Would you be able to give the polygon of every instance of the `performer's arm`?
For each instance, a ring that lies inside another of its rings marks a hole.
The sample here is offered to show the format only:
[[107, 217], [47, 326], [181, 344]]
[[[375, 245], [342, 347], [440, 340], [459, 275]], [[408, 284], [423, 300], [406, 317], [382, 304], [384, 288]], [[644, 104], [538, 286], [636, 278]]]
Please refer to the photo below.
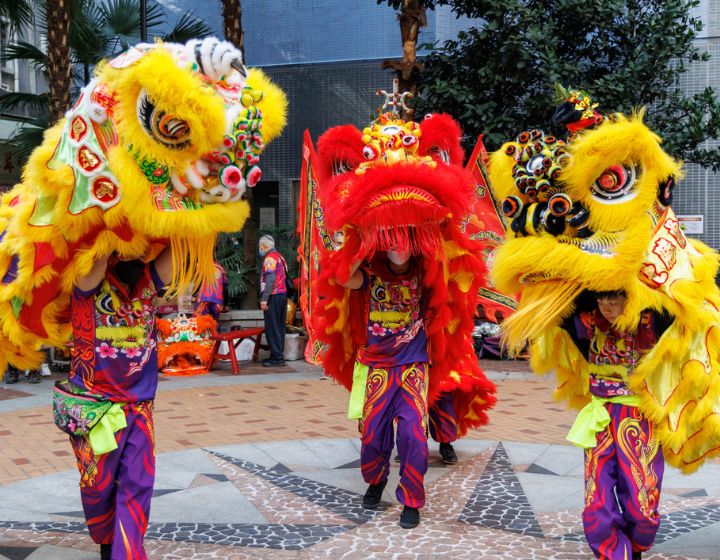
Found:
[[659, 312], [652, 310], [647, 310], [642, 313], [641, 318], [636, 335], [637, 343], [637, 349], [642, 353], [646, 353], [652, 349], [663, 334], [672, 324], [674, 317], [665, 310]]
[[571, 315], [564, 319], [560, 326], [563, 329], [567, 332], [578, 349], [584, 356], [588, 356], [590, 342], [594, 333], [591, 323], [592, 312], [580, 312], [576, 311]]
[[347, 280], [343, 283], [336, 277], [337, 282], [344, 287], [355, 290], [362, 288], [365, 282], [365, 275], [360, 268], [361, 263], [362, 265], [362, 260], [359, 260], [352, 264], [351, 268], [351, 272]]
[[89, 272], [84, 276], [78, 279], [77, 284], [78, 289], [84, 292], [90, 292], [96, 289], [102, 281], [106, 273], [109, 256], [107, 256], [96, 261]]
[[[159, 280], [162, 282], [163, 286], [167, 286], [172, 279], [172, 254], [170, 246], [167, 246], [153, 262], [154, 268]], [[158, 290], [162, 287], [158, 286]]]
[[664, 333], [672, 324], [675, 318], [667, 310], [663, 309], [662, 312], [654, 312], [653, 323], [655, 334], [656, 340], [660, 338]]

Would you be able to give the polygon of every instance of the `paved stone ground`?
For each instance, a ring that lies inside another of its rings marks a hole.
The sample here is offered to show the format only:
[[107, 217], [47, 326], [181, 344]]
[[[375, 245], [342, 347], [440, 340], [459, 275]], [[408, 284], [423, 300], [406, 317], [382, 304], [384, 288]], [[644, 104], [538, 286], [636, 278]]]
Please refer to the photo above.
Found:
[[[244, 365], [239, 378], [222, 371], [194, 378], [171, 378], [161, 383], [157, 403], [158, 465], [156, 486], [146, 547], [151, 559], [349, 558], [408, 559], [440, 558], [537, 559], [591, 559], [582, 534], [579, 514], [582, 500], [582, 452], [563, 443], [573, 414], [550, 400], [550, 381], [530, 376], [524, 363], [486, 362], [482, 364], [498, 385], [500, 402], [491, 417], [491, 427], [471, 433], [456, 445], [461, 463], [448, 467], [439, 461], [436, 444], [431, 444], [431, 464], [426, 480], [428, 500], [419, 528], [407, 531], [396, 526], [400, 508], [393, 497], [398, 472], [395, 466], [380, 509], [371, 513], [360, 506], [365, 486], [359, 473], [359, 444], [353, 423], [344, 418], [347, 394], [312, 367], [299, 362], [271, 373], [255, 364]], [[0, 560], [81, 560], [98, 558], [97, 549], [86, 533], [77, 486], [78, 479], [66, 437], [54, 428], [49, 409], [50, 382], [46, 379], [39, 385], [20, 384], [0, 390]], [[690, 477], [668, 469], [661, 506], [663, 522], [653, 554], [643, 556], [649, 560], [720, 559], [720, 464], [712, 462]]]

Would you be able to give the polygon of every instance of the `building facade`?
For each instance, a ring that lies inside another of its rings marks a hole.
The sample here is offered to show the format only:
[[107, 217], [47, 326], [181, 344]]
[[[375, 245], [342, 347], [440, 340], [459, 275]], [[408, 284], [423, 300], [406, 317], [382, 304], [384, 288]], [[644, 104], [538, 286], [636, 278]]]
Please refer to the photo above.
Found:
[[[12, 155], [11, 138], [20, 124], [32, 116], [28, 113], [21, 111], [8, 112], [0, 113], [0, 190], [6, 190], [19, 181], [21, 169], [17, 158]], [[0, 64], [0, 92], [16, 92], [43, 93], [47, 91], [47, 80], [44, 73], [35, 69], [25, 61], [11, 61]], [[9, 42], [20, 40], [39, 46], [42, 50], [46, 50], [46, 38], [41, 32], [41, 26], [36, 22], [32, 28], [12, 31], [7, 21], [0, 20], [0, 51]]]
[[[686, 164], [685, 169], [685, 178], [677, 187], [673, 205], [677, 214], [688, 217], [686, 231], [696, 231], [688, 234], [699, 239], [716, 249], [720, 249], [720, 174], [693, 164]], [[681, 87], [690, 94], [696, 94], [711, 86], [720, 96], [720, 0], [701, 0], [699, 5], [694, 11], [694, 15], [703, 21], [703, 28], [696, 41], [698, 48], [710, 55], [710, 61], [691, 65], [688, 72], [683, 75]], [[720, 145], [720, 138], [707, 143], [708, 147]]]

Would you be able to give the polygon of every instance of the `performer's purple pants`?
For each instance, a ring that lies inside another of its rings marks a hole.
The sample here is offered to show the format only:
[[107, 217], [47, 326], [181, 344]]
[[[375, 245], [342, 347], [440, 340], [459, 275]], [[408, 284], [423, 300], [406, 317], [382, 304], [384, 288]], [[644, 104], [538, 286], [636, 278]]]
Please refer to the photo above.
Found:
[[626, 560], [631, 558], [633, 552], [648, 550], [653, 545], [660, 521], [658, 509], [664, 465], [663, 455], [652, 425], [640, 412], [638, 408], [609, 402], [606, 406], [611, 417], [611, 422], [606, 429], [597, 435], [597, 447], [585, 451], [585, 506], [582, 517], [586, 537], [589, 545], [597, 558], [605, 560]]
[[403, 504], [410, 507], [421, 508], [425, 504], [424, 476], [428, 467], [427, 422], [427, 379], [428, 367], [426, 363], [416, 363], [385, 369], [370, 369], [367, 377], [366, 396], [361, 428], [362, 437], [361, 456], [361, 468], [364, 480], [369, 484], [380, 484], [388, 479], [389, 464], [394, 444], [394, 420], [397, 419], [397, 446], [400, 459], [400, 482], [396, 490], [396, 498]]
[[429, 409], [428, 414], [430, 435], [437, 443], [452, 443], [458, 439], [458, 431], [456, 415], [453, 405], [454, 397], [454, 393], [442, 393], [435, 403]]
[[87, 438], [70, 436], [81, 477], [80, 485], [82, 503], [91, 538], [98, 544], [112, 544], [111, 560], [147, 560], [142, 540], [146, 532], [154, 483], [155, 467], [153, 410], [153, 401], [145, 401], [124, 406], [128, 427], [116, 432], [117, 450], [95, 457]]

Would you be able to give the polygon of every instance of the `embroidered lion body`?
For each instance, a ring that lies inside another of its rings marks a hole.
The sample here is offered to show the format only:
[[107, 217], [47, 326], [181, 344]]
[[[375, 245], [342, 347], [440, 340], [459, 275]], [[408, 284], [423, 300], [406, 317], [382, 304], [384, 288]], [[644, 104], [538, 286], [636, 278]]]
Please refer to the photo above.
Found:
[[241, 229], [250, 211], [243, 195], [261, 177], [257, 159], [265, 144], [278, 135], [284, 125], [286, 100], [283, 93], [257, 70], [245, 71], [239, 51], [227, 43], [209, 39], [184, 44], [140, 44], [100, 67], [64, 120], [46, 132], [43, 144], [33, 153], [23, 173], [22, 182], [0, 200], [0, 369], [8, 362], [22, 369], [36, 366], [40, 360], [39, 345], [61, 345], [69, 338], [68, 297], [78, 278], [87, 273], [96, 258], [115, 252], [123, 256], [152, 258], [168, 242], [173, 250], [175, 288], [212, 276], [212, 252], [216, 233]]
[[464, 435], [468, 428], [487, 423], [487, 411], [495, 402], [495, 386], [485, 378], [474, 354], [471, 335], [478, 301], [478, 289], [486, 281], [486, 270], [481, 255], [484, 245], [464, 232], [463, 221], [473, 203], [474, 181], [469, 171], [462, 167], [463, 151], [460, 145], [460, 127], [448, 115], [433, 115], [419, 123], [402, 121], [385, 113], [363, 132], [350, 125], [330, 129], [318, 141], [318, 194], [328, 232], [342, 232], [343, 243], [333, 251], [323, 251], [320, 257], [320, 273], [313, 291], [320, 296], [313, 310], [313, 321], [318, 337], [327, 346], [323, 364], [327, 372], [350, 390], [357, 349], [368, 342], [368, 290], [353, 291], [345, 289], [336, 281], [348, 275], [353, 262], [362, 259], [370, 262], [374, 254], [394, 248], [410, 250], [420, 262], [422, 290], [427, 294], [425, 320], [431, 366], [428, 400], [431, 404], [444, 392], [453, 392], [460, 433]]
[[498, 252], [492, 273], [499, 289], [522, 293], [519, 310], [504, 325], [504, 338], [514, 349], [531, 342], [531, 364], [537, 373], [555, 372], [558, 380], [555, 396], [579, 408], [589, 400], [588, 362], [559, 324], [575, 309], [576, 298], [584, 291], [623, 291], [628, 295], [624, 313], [615, 323], [619, 329], [634, 333], [645, 308], [668, 313], [675, 319], [651, 351], [642, 358], [628, 380], [629, 388], [641, 398], [641, 411], [653, 421], [667, 462], [690, 473], [706, 459], [720, 453], [720, 296], [715, 281], [719, 255], [699, 241], [686, 238], [670, 206], [674, 180], [680, 176], [681, 166], [660, 148], [660, 139], [642, 123], [642, 113], [631, 117], [615, 115], [592, 129], [580, 132], [567, 145], [538, 131], [526, 132], [491, 156], [491, 180], [496, 191], [506, 198], [502, 207], [511, 220], [514, 234]]

